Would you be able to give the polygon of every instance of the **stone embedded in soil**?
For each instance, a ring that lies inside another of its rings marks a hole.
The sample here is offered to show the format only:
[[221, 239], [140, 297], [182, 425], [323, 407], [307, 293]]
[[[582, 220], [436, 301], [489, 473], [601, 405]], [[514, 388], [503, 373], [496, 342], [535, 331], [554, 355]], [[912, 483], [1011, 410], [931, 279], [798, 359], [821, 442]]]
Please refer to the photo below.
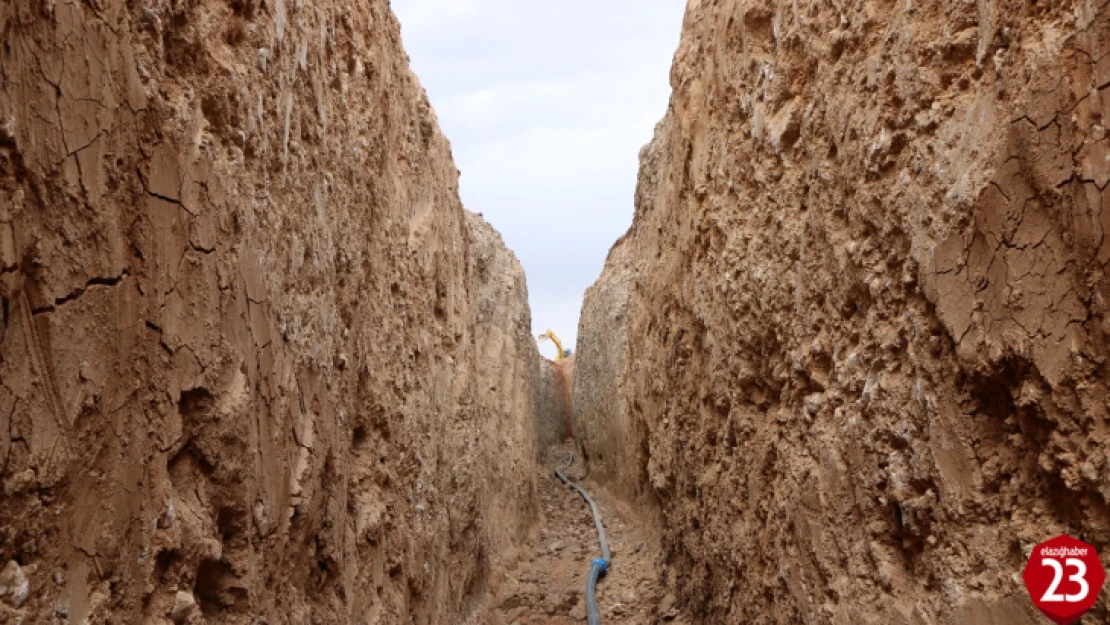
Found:
[[186, 620], [192, 612], [196, 606], [196, 600], [193, 594], [185, 591], [178, 591], [175, 596], [173, 606], [168, 615], [175, 622], [180, 623]]
[[0, 598], [16, 608], [20, 608], [29, 596], [29, 582], [21, 566], [13, 560], [9, 560], [0, 573]]

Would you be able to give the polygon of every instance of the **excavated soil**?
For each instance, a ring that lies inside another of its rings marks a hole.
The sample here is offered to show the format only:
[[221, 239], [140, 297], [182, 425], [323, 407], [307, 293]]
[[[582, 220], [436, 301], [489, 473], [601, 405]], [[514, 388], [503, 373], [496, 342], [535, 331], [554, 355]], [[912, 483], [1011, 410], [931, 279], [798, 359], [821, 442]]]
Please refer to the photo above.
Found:
[[542, 462], [546, 461], [546, 450], [560, 445], [573, 436], [571, 420], [570, 390], [573, 377], [575, 357], [573, 355], [557, 362], [538, 357], [535, 378], [535, 397], [533, 403], [533, 418], [535, 425], [538, 460]]
[[495, 556], [524, 538], [537, 520], [532, 378], [538, 365], [522, 268], [490, 226], [462, 210], [451, 152], [401, 46], [399, 26], [385, 0], [90, 0], [19, 0], [0, 7], [0, 623], [290, 624], [443, 623], [469, 613], [482, 597]]
[[[0, 9], [0, 623], [192, 625], [529, 624], [584, 621], [586, 575], [599, 547], [587, 505], [551, 474], [564, 461], [599, 501], [614, 550], [612, 568], [599, 587], [604, 622], [874, 625], [1040, 624], [1019, 576], [1032, 544], [1063, 532], [1091, 541], [1110, 564], [1110, 1], [689, 0], [667, 114], [643, 153], [634, 221], [584, 302], [577, 357], [555, 367], [537, 355], [522, 268], [489, 224], [462, 209], [451, 151], [401, 46], [399, 26], [386, 0], [17, 0]], [[1088, 621], [1109, 618], [1104, 600]]]
[[[662, 543], [682, 601], [701, 622], [939, 625], [970, 623], [1028, 625], [1045, 622], [1030, 601], [1019, 574], [1033, 545], [1063, 532], [1088, 540], [1110, 564], [1110, 377], [1107, 338], [1110, 328], [1110, 4], [1104, 0], [959, 2], [778, 0], [690, 0], [671, 76], [672, 100], [651, 144], [643, 150], [634, 221], [583, 304], [573, 410], [592, 478], [661, 515]], [[1107, 620], [1102, 600], [1087, 622]]]
[[[467, 625], [567, 625], [585, 622], [586, 612], [584, 596], [591, 560], [600, 557], [598, 537], [589, 507], [577, 492], [568, 487], [555, 476], [554, 468], [565, 468], [568, 478], [578, 481], [586, 468], [575, 445], [570, 443], [551, 447], [536, 478], [545, 521], [529, 545], [522, 547], [518, 558], [493, 576], [495, 587], [481, 608], [467, 621]], [[612, 553], [612, 567], [598, 585], [598, 604], [603, 624], [640, 624], [671, 623], [682, 625], [693, 623], [678, 612], [674, 595], [666, 591], [668, 586], [658, 544], [645, 529], [651, 522], [589, 480], [577, 482], [588, 491], [599, 507]]]

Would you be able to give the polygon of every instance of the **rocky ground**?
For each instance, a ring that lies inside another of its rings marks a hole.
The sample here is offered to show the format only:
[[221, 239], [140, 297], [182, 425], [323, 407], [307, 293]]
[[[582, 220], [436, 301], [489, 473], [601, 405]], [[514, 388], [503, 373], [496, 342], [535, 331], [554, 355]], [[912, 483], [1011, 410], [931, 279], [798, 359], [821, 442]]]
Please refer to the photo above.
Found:
[[[494, 574], [494, 589], [484, 604], [467, 623], [471, 625], [558, 625], [585, 622], [586, 612], [584, 594], [591, 560], [600, 556], [598, 537], [588, 505], [577, 493], [562, 483], [554, 474], [554, 468], [570, 465], [568, 477], [577, 480], [583, 476], [585, 467], [571, 442], [551, 449], [537, 476], [541, 501], [546, 521], [516, 561], [504, 570]], [[587, 479], [581, 482], [599, 506], [612, 552], [612, 566], [598, 585], [598, 603], [604, 624], [693, 623], [681, 615], [675, 607], [675, 597], [666, 592], [667, 586], [659, 548], [644, 527], [651, 521], [641, 517]]]

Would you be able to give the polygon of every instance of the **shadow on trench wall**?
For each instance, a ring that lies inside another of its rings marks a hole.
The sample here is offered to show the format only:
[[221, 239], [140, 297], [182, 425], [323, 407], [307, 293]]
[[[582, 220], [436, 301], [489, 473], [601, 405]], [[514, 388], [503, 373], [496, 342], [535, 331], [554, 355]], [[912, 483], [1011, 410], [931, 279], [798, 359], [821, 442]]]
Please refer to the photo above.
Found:
[[534, 415], [537, 439], [537, 450], [539, 457], [543, 457], [549, 447], [574, 437], [570, 399], [574, 369], [575, 358], [573, 355], [556, 362], [542, 358], [538, 358], [534, 402]]

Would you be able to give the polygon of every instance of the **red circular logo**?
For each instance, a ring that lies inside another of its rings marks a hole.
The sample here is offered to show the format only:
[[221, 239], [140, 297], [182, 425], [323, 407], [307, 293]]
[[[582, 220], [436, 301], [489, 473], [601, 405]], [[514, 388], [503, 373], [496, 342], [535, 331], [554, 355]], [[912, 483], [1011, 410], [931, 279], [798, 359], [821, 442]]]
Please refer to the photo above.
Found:
[[1094, 606], [1106, 578], [1106, 573], [1094, 547], [1084, 542], [1066, 535], [1062, 535], [1035, 546], [1025, 567], [1023, 575], [1026, 587], [1035, 606], [1050, 619], [1060, 625], [1068, 625], [1077, 621]]

